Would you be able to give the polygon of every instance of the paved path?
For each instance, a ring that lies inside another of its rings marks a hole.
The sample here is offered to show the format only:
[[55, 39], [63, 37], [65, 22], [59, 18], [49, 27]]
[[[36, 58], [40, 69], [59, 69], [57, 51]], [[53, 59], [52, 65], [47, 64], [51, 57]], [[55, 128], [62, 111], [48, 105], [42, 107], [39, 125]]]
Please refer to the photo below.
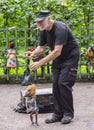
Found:
[[[22, 89], [24, 89], [26, 88], [20, 85], [0, 85], [0, 130], [94, 130], [94, 83], [76, 83], [73, 90], [74, 99], [75, 117], [73, 121], [69, 124], [68, 125], [64, 125], [59, 122], [51, 124], [45, 124], [44, 121], [47, 117], [51, 116], [51, 113], [47, 114], [39, 114], [39, 125], [41, 126], [32, 126], [29, 118], [29, 114], [20, 114], [13, 111], [12, 108], [14, 106], [16, 106], [19, 101], [20, 93], [19, 95], [19, 91]], [[51, 87], [51, 84], [37, 84], [37, 87], [40, 88]]]

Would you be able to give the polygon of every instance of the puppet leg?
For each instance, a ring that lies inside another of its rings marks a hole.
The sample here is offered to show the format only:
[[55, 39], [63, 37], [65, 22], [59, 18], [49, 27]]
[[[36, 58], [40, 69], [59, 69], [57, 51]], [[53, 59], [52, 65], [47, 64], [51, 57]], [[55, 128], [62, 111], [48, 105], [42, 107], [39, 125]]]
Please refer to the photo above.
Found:
[[30, 114], [30, 119], [33, 126], [34, 123], [32, 114], [33, 115], [34, 114], [33, 110]]
[[38, 121], [38, 112], [35, 112], [35, 123], [38, 127], [39, 126]]

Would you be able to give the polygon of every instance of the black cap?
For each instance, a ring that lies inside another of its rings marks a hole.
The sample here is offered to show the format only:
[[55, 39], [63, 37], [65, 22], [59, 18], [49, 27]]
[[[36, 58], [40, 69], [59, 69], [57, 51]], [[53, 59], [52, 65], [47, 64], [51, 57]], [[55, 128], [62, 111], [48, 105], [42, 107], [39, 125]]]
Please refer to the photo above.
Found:
[[37, 22], [43, 20], [50, 15], [50, 11], [48, 10], [42, 10], [36, 14], [36, 18], [35, 21]]

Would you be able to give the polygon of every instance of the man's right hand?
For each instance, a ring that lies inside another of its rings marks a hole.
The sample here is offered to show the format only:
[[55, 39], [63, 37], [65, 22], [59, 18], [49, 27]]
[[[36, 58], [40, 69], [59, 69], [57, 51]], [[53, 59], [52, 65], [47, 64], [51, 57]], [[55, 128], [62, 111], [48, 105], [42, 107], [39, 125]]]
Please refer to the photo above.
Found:
[[35, 62], [38, 58], [39, 60], [39, 56], [35, 55], [34, 54], [33, 52], [29, 51], [28, 50], [25, 54], [25, 55], [27, 59], [31, 59], [32, 58]]
[[27, 51], [26, 53], [25, 51], [25, 55], [27, 59], [30, 59], [32, 56], [32, 52], [31, 51]]

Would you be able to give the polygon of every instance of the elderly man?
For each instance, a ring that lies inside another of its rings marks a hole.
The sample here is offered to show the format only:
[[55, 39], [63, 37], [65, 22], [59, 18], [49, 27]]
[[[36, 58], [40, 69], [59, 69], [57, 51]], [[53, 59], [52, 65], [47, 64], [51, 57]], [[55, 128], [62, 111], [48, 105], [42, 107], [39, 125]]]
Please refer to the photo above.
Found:
[[70, 123], [74, 116], [73, 99], [72, 91], [72, 87], [74, 84], [76, 79], [77, 71], [79, 56], [79, 47], [75, 38], [71, 31], [71, 29], [64, 23], [60, 21], [52, 20], [50, 16], [50, 12], [46, 10], [41, 10], [43, 11], [38, 12], [35, 20], [37, 24], [37, 26], [40, 30], [40, 42], [36, 49], [32, 52], [26, 52], [26, 56], [28, 59], [32, 58], [37, 55], [37, 56], [43, 53], [45, 50], [46, 45], [48, 45], [50, 47], [51, 51], [47, 56], [38, 61], [33, 63], [29, 66], [31, 68], [29, 69], [35, 70], [39, 68], [41, 66], [51, 61], [52, 61], [52, 65], [53, 81], [53, 89], [54, 105], [54, 109], [52, 117], [45, 120], [46, 123], [52, 123], [56, 122], [61, 121], [62, 124], [66, 124]]

